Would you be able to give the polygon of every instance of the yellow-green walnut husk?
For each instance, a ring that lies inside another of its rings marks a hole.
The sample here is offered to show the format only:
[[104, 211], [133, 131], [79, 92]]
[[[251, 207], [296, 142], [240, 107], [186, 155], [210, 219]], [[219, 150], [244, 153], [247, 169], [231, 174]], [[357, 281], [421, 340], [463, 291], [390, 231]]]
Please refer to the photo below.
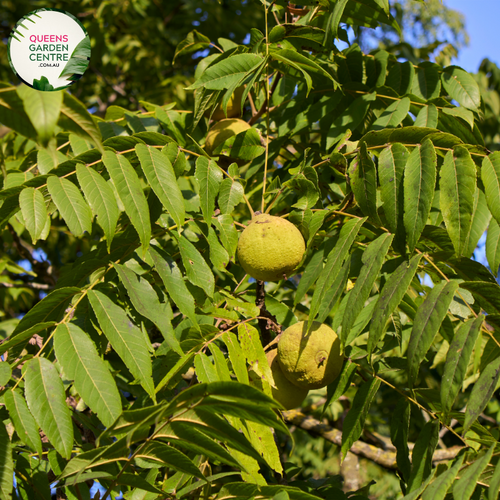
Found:
[[275, 349], [266, 353], [266, 357], [272, 372], [274, 381], [276, 387], [271, 387], [272, 393], [272, 397], [283, 406], [287, 410], [300, 407], [308, 393], [307, 389], [300, 388], [290, 382], [284, 375], [279, 365], [277, 358], [277, 350]]
[[[245, 89], [243, 86], [236, 89], [229, 99], [227, 106], [227, 115], [223, 112], [222, 102], [217, 106], [211, 117], [212, 120], [216, 121], [220, 121], [226, 118], [235, 118], [241, 116], [241, 101], [243, 93]], [[209, 113], [206, 113], [206, 116], [209, 116]]]
[[251, 128], [251, 126], [246, 122], [237, 118], [227, 118], [229, 119], [224, 119], [216, 123], [208, 132], [205, 143], [205, 151], [211, 156], [215, 149], [229, 138]]
[[302, 235], [295, 225], [283, 218], [265, 214], [261, 214], [254, 217], [249, 224], [240, 235], [237, 250], [238, 262], [249, 275], [257, 280], [266, 281], [277, 281], [288, 278], [301, 261], [305, 250], [305, 243]]
[[302, 321], [291, 326], [283, 332], [278, 343], [278, 361], [283, 373], [288, 380], [299, 387], [310, 390], [323, 387], [333, 382], [340, 374], [343, 363], [343, 357], [340, 353], [340, 341], [335, 331], [326, 325], [314, 321], [308, 334], [307, 332], [307, 322]]

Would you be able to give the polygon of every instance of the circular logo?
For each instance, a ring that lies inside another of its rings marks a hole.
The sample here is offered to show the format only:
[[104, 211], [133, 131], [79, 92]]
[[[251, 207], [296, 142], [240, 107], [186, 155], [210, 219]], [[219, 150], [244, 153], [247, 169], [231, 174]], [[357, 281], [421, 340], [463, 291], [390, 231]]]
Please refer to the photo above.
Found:
[[91, 50], [89, 37], [83, 25], [72, 15], [64, 11], [56, 9], [40, 9], [30, 13], [19, 20], [9, 36], [8, 45], [9, 62], [16, 75], [28, 86], [41, 91], [55, 91], [65, 89], [81, 78], [89, 64]]

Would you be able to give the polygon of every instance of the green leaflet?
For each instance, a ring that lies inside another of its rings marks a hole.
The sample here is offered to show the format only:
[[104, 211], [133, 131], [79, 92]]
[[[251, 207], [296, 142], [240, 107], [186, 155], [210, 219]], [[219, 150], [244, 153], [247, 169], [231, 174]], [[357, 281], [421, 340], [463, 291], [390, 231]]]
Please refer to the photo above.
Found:
[[169, 295], [180, 311], [192, 321], [195, 326], [199, 329], [195, 313], [195, 305], [194, 300], [186, 285], [181, 271], [175, 261], [156, 246], [149, 247], [149, 253], [155, 264], [155, 268], [159, 275]]
[[223, 176], [222, 172], [215, 162], [205, 157], [199, 157], [196, 162], [196, 166], [195, 177], [199, 184], [200, 188], [200, 195], [201, 209], [205, 220], [210, 227], [211, 221], [214, 214], [216, 196], [219, 192], [220, 186]]
[[344, 458], [354, 442], [360, 437], [364, 426], [365, 420], [374, 397], [377, 392], [381, 382], [374, 378], [365, 382], [359, 387], [353, 400], [352, 405], [344, 421], [343, 427], [341, 453]]
[[77, 164], [76, 170], [78, 181], [93, 212], [97, 217], [97, 222], [102, 229], [106, 238], [108, 250], [109, 251], [115, 233], [118, 220], [120, 213], [113, 191], [109, 184], [104, 180], [100, 174], [90, 167], [87, 167], [81, 164]]
[[240, 81], [255, 69], [262, 63], [262, 56], [255, 54], [236, 54], [214, 64], [205, 70], [201, 77], [186, 90], [194, 90], [203, 86], [208, 89], [215, 90], [224, 90], [236, 82]]
[[395, 143], [384, 148], [380, 155], [378, 163], [378, 171], [380, 186], [380, 194], [383, 205], [383, 209], [389, 230], [394, 234], [397, 242], [404, 248], [405, 244], [404, 219], [403, 220], [404, 210], [403, 183], [405, 167], [410, 154], [406, 147], [399, 143]]
[[463, 382], [476, 341], [484, 320], [484, 316], [480, 315], [473, 320], [468, 321], [460, 325], [449, 347], [441, 383], [441, 401], [442, 411], [445, 416], [449, 413], [458, 394], [462, 387]]
[[431, 207], [435, 187], [437, 159], [433, 144], [429, 139], [425, 139], [421, 146], [417, 145], [410, 154], [406, 167], [404, 177], [404, 224], [410, 253], [413, 253], [415, 247], [425, 226]]
[[186, 55], [196, 51], [206, 48], [210, 45], [210, 39], [196, 30], [191, 30], [193, 31], [189, 32], [185, 39], [183, 40], [177, 45], [174, 56], [173, 63], [179, 55]]
[[455, 480], [462, 465], [465, 457], [465, 453], [461, 452], [457, 457], [451, 467], [431, 483], [422, 496], [422, 500], [443, 500], [445, 497], [451, 485]]
[[474, 205], [471, 224], [464, 245], [464, 257], [471, 258], [481, 237], [487, 229], [491, 219], [491, 214], [487, 207], [486, 199], [484, 193], [480, 189], [476, 189], [474, 197]]
[[102, 160], [108, 171], [127, 214], [138, 234], [142, 245], [143, 252], [147, 251], [151, 237], [151, 229], [149, 208], [138, 176], [131, 164], [125, 157], [112, 151], [106, 150], [102, 156]]
[[220, 188], [218, 198], [219, 207], [222, 214], [230, 214], [234, 210], [235, 206], [239, 204], [243, 199], [244, 191], [243, 187], [240, 182], [237, 181], [232, 178], [228, 178], [221, 181]]
[[249, 380], [245, 354], [235, 334], [231, 332], [225, 332], [222, 337], [223, 340], [228, 350], [229, 359], [230, 359], [233, 370], [239, 382], [248, 384]]
[[22, 100], [24, 109], [37, 133], [38, 139], [45, 148], [53, 134], [58, 120], [63, 100], [63, 91], [41, 92], [22, 84], [17, 89], [17, 94]]
[[75, 236], [82, 236], [84, 232], [92, 233], [92, 211], [84, 199], [77, 187], [70, 181], [64, 178], [60, 178], [55, 176], [50, 176], [47, 180], [47, 187], [53, 200], [69, 229]]
[[488, 500], [497, 500], [500, 487], [500, 465], [497, 463], [496, 467], [490, 480], [490, 485], [488, 491]]
[[164, 154], [152, 147], [141, 144], [137, 144], [135, 148], [142, 168], [151, 187], [163, 205], [168, 211], [179, 229], [184, 225], [185, 212], [183, 196], [177, 182], [176, 176], [172, 165], [168, 157]]
[[351, 219], [342, 227], [337, 244], [332, 250], [328, 256], [325, 266], [321, 272], [312, 298], [308, 322], [308, 328], [310, 327], [321, 305], [326, 294], [330, 288], [339, 272], [344, 261], [361, 227], [366, 220], [366, 219]]
[[111, 299], [99, 291], [92, 290], [88, 292], [89, 301], [96, 315], [100, 325], [104, 333], [117, 353], [129, 369], [133, 376], [137, 378], [148, 394], [153, 398], [154, 396], [154, 387], [152, 377], [152, 365], [147, 345], [142, 333], [137, 326], [133, 324], [123, 309], [115, 304]]
[[500, 152], [496, 151], [483, 159], [481, 171], [481, 178], [484, 186], [484, 190], [488, 207], [492, 215], [499, 224], [500, 222]]
[[69, 131], [70, 131], [86, 140], [91, 141], [102, 154], [104, 151], [102, 144], [102, 135], [92, 116], [87, 110], [84, 105], [73, 96], [67, 92], [63, 92], [63, 102], [61, 106], [61, 111], [58, 122], [58, 125]]
[[500, 287], [495, 283], [480, 281], [465, 281], [460, 284], [460, 287], [470, 291], [483, 309], [489, 314], [500, 314]]
[[473, 494], [480, 476], [489, 463], [489, 462], [492, 457], [495, 450], [495, 444], [493, 444], [485, 454], [481, 458], [477, 459], [466, 469], [465, 473], [462, 473], [460, 479], [453, 484], [453, 494], [454, 500], [469, 500]]
[[357, 365], [349, 360], [347, 360], [344, 365], [340, 374], [332, 383], [327, 386], [327, 398], [324, 404], [323, 408], [323, 412], [327, 409], [330, 404], [338, 400], [349, 388], [354, 377], [356, 373]]
[[[381, 130], [387, 128], [394, 128], [400, 125], [401, 123], [408, 114], [410, 107], [410, 100], [407, 96], [402, 99], [396, 101], [387, 107], [381, 115], [372, 125], [372, 130]], [[409, 63], [412, 67], [411, 63]]]
[[310, 260], [305, 267], [301, 275], [294, 298], [294, 306], [300, 303], [306, 293], [319, 276], [323, 269], [324, 251], [324, 247], [319, 247], [312, 255]]
[[458, 283], [455, 281], [442, 281], [433, 288], [418, 309], [414, 320], [407, 352], [409, 384], [411, 388], [416, 381], [418, 374], [419, 367], [431, 345], [435, 336], [438, 331], [452, 301], [454, 294], [458, 288]]
[[421, 259], [421, 255], [415, 255], [408, 263], [405, 261], [393, 272], [385, 284], [382, 290], [377, 304], [376, 309], [370, 324], [370, 330], [367, 349], [369, 354], [373, 352], [382, 336], [385, 325], [389, 317], [394, 311], [401, 301], [409, 286], [415, 274]]
[[435, 105], [430, 103], [426, 106], [422, 107], [417, 116], [414, 123], [414, 126], [419, 127], [423, 127], [436, 128], [438, 123], [438, 111]]
[[405, 398], [400, 398], [394, 410], [391, 420], [391, 424], [390, 431], [391, 441], [396, 448], [396, 461], [399, 468], [405, 481], [408, 482], [411, 474], [411, 464], [409, 456], [408, 437], [411, 410], [410, 403]]
[[332, 43], [333, 39], [337, 38], [338, 28], [340, 22], [346, 6], [349, 0], [341, 0], [335, 3], [332, 11], [330, 6], [331, 12], [327, 22], [327, 26], [323, 43], [324, 46], [327, 47]]
[[11, 500], [12, 498], [13, 487], [14, 467], [12, 452], [12, 445], [8, 434], [3, 422], [0, 425], [0, 495], [7, 500]]
[[370, 294], [373, 284], [378, 276], [386, 255], [392, 242], [393, 234], [385, 233], [368, 245], [362, 256], [363, 266], [357, 279], [354, 287], [350, 292], [345, 312], [342, 321], [342, 329], [340, 333], [340, 339], [345, 347], [350, 331]]
[[453, 100], [454, 99], [462, 106], [469, 109], [475, 110], [479, 109], [481, 102], [481, 98], [479, 88], [473, 77], [463, 69], [456, 66], [449, 66], [442, 71], [441, 78], [443, 86]]
[[415, 444], [412, 454], [412, 468], [410, 477], [408, 481], [407, 493], [411, 492], [417, 489], [430, 474], [432, 467], [432, 457], [439, 438], [439, 430], [440, 424], [438, 420], [431, 420], [425, 424], [423, 428], [420, 432]]
[[356, 201], [364, 215], [368, 216], [376, 222], [379, 220], [377, 212], [376, 198], [377, 184], [377, 175], [374, 163], [368, 153], [366, 145], [363, 141], [360, 146], [360, 150], [356, 158], [350, 166], [348, 173], [352, 190], [354, 194]]
[[180, 355], [184, 354], [174, 333], [171, 323], [173, 315], [169, 302], [161, 303], [156, 292], [147, 280], [138, 275], [127, 267], [119, 264], [113, 264], [119, 276], [127, 291], [133, 305], [138, 313], [152, 321], [160, 331], [170, 347]]
[[122, 409], [121, 400], [115, 381], [104, 361], [100, 357], [89, 335], [73, 323], [59, 325], [55, 332], [54, 341], [54, 346], [57, 358], [64, 370], [65, 375], [74, 381], [74, 385], [79, 394], [106, 427], [110, 426], [120, 414]]
[[412, 94], [425, 100], [430, 100], [439, 97], [441, 89], [441, 85], [439, 72], [440, 68], [436, 63], [424, 62], [419, 64], [413, 81]]
[[497, 276], [500, 265], [500, 227], [496, 219], [491, 218], [487, 232], [486, 245], [486, 256], [490, 267], [494, 276]]
[[500, 356], [489, 363], [482, 372], [479, 378], [475, 383], [466, 407], [463, 430], [464, 434], [473, 424], [489, 402], [492, 395], [496, 388], [497, 383], [500, 376]]
[[[385, 83], [386, 86], [390, 87], [396, 91], [398, 95], [403, 96], [411, 92], [412, 87], [415, 74], [415, 70], [412, 61], [401, 62], [394, 63], [390, 70]], [[405, 114], [406, 115], [409, 110], [409, 101], [408, 103], [408, 109]], [[404, 101], [403, 98], [400, 102]]]
[[205, 260], [194, 245], [182, 234], [178, 239], [179, 248], [188, 279], [195, 285], [203, 289], [209, 297], [213, 297], [214, 291], [215, 280], [212, 272]]
[[54, 365], [45, 358], [39, 357], [29, 361], [25, 370], [25, 390], [28, 407], [40, 427], [56, 450], [64, 457], [70, 459], [73, 443], [73, 428], [70, 411], [66, 403], [66, 398], [63, 384]]
[[38, 430], [38, 426], [29, 410], [24, 397], [22, 395], [15, 391], [8, 390], [4, 396], [4, 401], [9, 413], [17, 433], [22, 442], [31, 448], [35, 452], [42, 454], [42, 444]]
[[[69, 60], [64, 67], [58, 78], [70, 75], [83, 75], [88, 66], [91, 53], [91, 48], [90, 39], [87, 34], [78, 44], [73, 51]], [[72, 80], [76, 78], [68, 78]]]
[[440, 205], [447, 230], [458, 256], [465, 255], [467, 251], [469, 233], [472, 221], [471, 215], [474, 209], [474, 199], [476, 188], [476, 168], [467, 149], [461, 146], [456, 146], [453, 150], [448, 152], [440, 172]]
[[40, 239], [48, 219], [44, 198], [40, 190], [37, 190], [31, 187], [27, 187], [20, 193], [19, 200], [20, 206], [25, 223], [34, 244]]

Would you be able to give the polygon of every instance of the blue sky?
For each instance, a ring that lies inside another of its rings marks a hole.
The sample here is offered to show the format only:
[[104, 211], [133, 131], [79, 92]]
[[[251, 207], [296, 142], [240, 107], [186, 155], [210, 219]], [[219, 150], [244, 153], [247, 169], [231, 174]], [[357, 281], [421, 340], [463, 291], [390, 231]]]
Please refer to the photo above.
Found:
[[470, 72], [476, 72], [482, 59], [487, 57], [500, 66], [500, 47], [498, 43], [498, 37], [500, 33], [499, 25], [500, 13], [500, 0], [443, 0], [443, 3], [450, 8], [461, 12], [465, 16], [466, 28], [470, 38], [470, 43], [468, 47], [462, 49], [457, 60], [453, 62]]

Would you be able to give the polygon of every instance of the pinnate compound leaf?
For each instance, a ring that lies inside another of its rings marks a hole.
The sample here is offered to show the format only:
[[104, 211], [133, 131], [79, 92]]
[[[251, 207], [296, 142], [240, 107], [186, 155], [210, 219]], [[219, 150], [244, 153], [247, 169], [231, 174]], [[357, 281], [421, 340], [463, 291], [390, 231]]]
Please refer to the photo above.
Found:
[[422, 500], [444, 500], [445, 497], [450, 487], [455, 480], [462, 466], [465, 456], [465, 452], [460, 452], [449, 469], [443, 473], [428, 486], [422, 496]]
[[54, 345], [56, 355], [64, 370], [65, 375], [74, 382], [74, 386], [84, 401], [98, 417], [106, 427], [110, 426], [120, 414], [122, 409], [120, 396], [114, 379], [104, 362], [100, 357], [94, 344], [86, 332], [73, 323], [59, 325], [55, 332]]
[[104, 180], [100, 174], [90, 167], [87, 167], [81, 164], [77, 164], [76, 171], [79, 184], [93, 212], [97, 217], [97, 222], [103, 231], [107, 241], [108, 251], [114, 236], [120, 212], [111, 186]]
[[362, 219], [351, 219], [342, 227], [339, 238], [337, 243], [328, 256], [325, 266], [321, 272], [312, 298], [308, 322], [308, 328], [310, 327], [322, 303], [325, 296], [336, 278], [349, 251], [361, 227], [366, 220], [366, 218]]
[[36, 421], [58, 453], [68, 460], [71, 455], [73, 440], [73, 427], [70, 411], [66, 403], [66, 397], [63, 384], [54, 365], [45, 358], [39, 357], [29, 361], [25, 370], [25, 389], [27, 404]]
[[474, 199], [476, 188], [476, 168], [467, 149], [461, 146], [455, 146], [453, 152], [449, 151], [446, 156], [440, 172], [440, 205], [447, 230], [458, 256], [464, 255], [467, 250], [466, 245], [472, 221], [472, 215], [474, 207]]
[[3, 422], [0, 422], [0, 494], [1, 498], [8, 500], [12, 499], [13, 488], [14, 466], [12, 452], [12, 445], [8, 434]]
[[418, 489], [430, 474], [432, 469], [432, 457], [439, 439], [439, 430], [440, 424], [438, 420], [431, 420], [425, 424], [419, 434], [412, 452], [412, 468], [410, 477], [408, 483], [407, 493]]
[[28, 187], [23, 189], [19, 196], [19, 201], [24, 221], [34, 244], [40, 239], [48, 219], [46, 206], [42, 192], [32, 187]]
[[408, 262], [404, 261], [398, 267], [390, 276], [381, 292], [380, 297], [377, 303], [373, 317], [370, 324], [370, 329], [368, 343], [368, 353], [372, 353], [376, 347], [378, 342], [382, 336], [385, 325], [389, 317], [394, 311], [401, 301], [409, 286], [415, 274], [421, 259], [421, 255], [416, 255]]
[[38, 426], [29, 410], [25, 400], [22, 395], [15, 391], [8, 390], [4, 396], [4, 402], [6, 406], [17, 433], [22, 442], [31, 448], [35, 452], [42, 454], [42, 444], [38, 430]]
[[84, 105], [73, 96], [67, 92], [63, 92], [63, 102], [61, 106], [61, 111], [58, 122], [59, 126], [93, 143], [101, 153], [104, 152], [101, 133], [92, 116], [87, 110]]
[[216, 196], [219, 192], [220, 186], [223, 176], [221, 169], [217, 166], [216, 162], [205, 157], [199, 157], [196, 162], [195, 177], [199, 184], [200, 190], [200, 195], [201, 209], [205, 220], [210, 227], [211, 223], [211, 219], [214, 214]]
[[63, 91], [41, 92], [22, 83], [17, 89], [17, 93], [23, 102], [24, 109], [36, 131], [37, 131], [38, 139], [45, 148], [53, 134], [58, 120], [63, 100]]
[[149, 246], [151, 235], [151, 229], [149, 207], [138, 176], [131, 164], [125, 157], [112, 151], [106, 150], [102, 156], [102, 160], [108, 171], [120, 198], [125, 208], [125, 210], [138, 234], [142, 245], [143, 252], [145, 252]]
[[99, 322], [100, 326], [114, 349], [128, 368], [134, 377], [138, 380], [149, 395], [154, 395], [154, 388], [152, 376], [152, 365], [147, 345], [142, 332], [130, 319], [122, 308], [118, 306], [108, 297], [99, 291], [91, 290], [88, 294], [89, 300]]
[[137, 144], [135, 148], [137, 154], [142, 168], [151, 187], [164, 207], [167, 209], [179, 229], [184, 225], [185, 212], [184, 199], [178, 184], [173, 167], [167, 155], [162, 153], [153, 147], [142, 144]]
[[410, 253], [412, 253], [426, 224], [431, 207], [435, 188], [437, 161], [436, 153], [432, 142], [427, 138], [421, 145], [417, 145], [410, 154], [406, 167], [404, 177], [404, 224]]
[[463, 430], [464, 434], [469, 429], [483, 411], [490, 400], [496, 388], [498, 380], [500, 376], [500, 357], [497, 357], [486, 366], [482, 372], [479, 378], [475, 383], [470, 396], [465, 412], [465, 416]]
[[360, 151], [357, 157], [351, 165], [349, 169], [349, 176], [351, 187], [355, 197], [356, 201], [364, 215], [371, 217], [376, 221], [378, 220], [376, 201], [377, 181], [377, 174], [375, 166], [371, 158], [368, 154], [366, 145], [363, 141], [360, 147]]
[[492, 215], [500, 225], [500, 151], [497, 151], [484, 158], [482, 163], [481, 174], [482, 181], [484, 186], [484, 190], [488, 207]]
[[477, 485], [478, 480], [491, 459], [495, 450], [495, 444], [493, 444], [483, 456], [475, 460], [464, 472], [462, 471], [460, 479], [453, 484], [453, 496], [454, 500], [469, 500], [472, 496]]
[[500, 265], [500, 227], [496, 219], [491, 218], [487, 233], [486, 244], [486, 255], [490, 269], [491, 269], [494, 276], [497, 276]]
[[449, 347], [444, 369], [443, 376], [441, 380], [441, 404], [444, 415], [447, 415], [451, 410], [454, 402], [462, 386], [473, 350], [484, 319], [484, 315], [479, 315], [478, 317], [462, 324], [457, 330]]
[[462, 106], [469, 109], [476, 110], [481, 106], [481, 100], [480, 91], [478, 85], [472, 76], [467, 72], [461, 68], [456, 66], [449, 66], [442, 71], [441, 79], [443, 86], [451, 98], [457, 101]]
[[341, 453], [344, 460], [347, 453], [350, 449], [353, 443], [358, 440], [362, 433], [366, 417], [370, 408], [372, 401], [376, 394], [381, 383], [379, 379], [374, 379], [364, 382], [357, 391], [353, 401], [352, 406], [347, 415], [344, 421], [343, 427]]
[[197, 326], [198, 324], [196, 319], [194, 298], [189, 291], [185, 283], [182, 273], [177, 264], [171, 257], [156, 246], [149, 247], [149, 254], [152, 258], [155, 264], [155, 268], [159, 275], [169, 295], [181, 312], [186, 316]]
[[400, 398], [394, 410], [391, 420], [391, 424], [390, 431], [391, 441], [396, 448], [396, 461], [399, 468], [405, 481], [408, 482], [411, 474], [411, 464], [409, 456], [408, 437], [411, 409], [409, 401], [403, 398]]
[[350, 292], [342, 322], [342, 329], [339, 336], [343, 345], [346, 345], [350, 331], [363, 308], [375, 281], [379, 275], [380, 270], [393, 239], [393, 235], [389, 233], [385, 233], [368, 245], [362, 256], [362, 261], [363, 265], [354, 287]]
[[83, 236], [84, 232], [92, 233], [92, 212], [79, 190], [72, 182], [64, 178], [60, 178], [56, 176], [50, 176], [47, 180], [47, 187], [53, 200], [69, 229], [76, 237]]
[[424, 301], [419, 307], [414, 320], [407, 352], [409, 384], [411, 388], [416, 381], [420, 364], [424, 359], [447, 313], [452, 300], [455, 293], [458, 288], [458, 283], [455, 281], [444, 281], [434, 286]]

